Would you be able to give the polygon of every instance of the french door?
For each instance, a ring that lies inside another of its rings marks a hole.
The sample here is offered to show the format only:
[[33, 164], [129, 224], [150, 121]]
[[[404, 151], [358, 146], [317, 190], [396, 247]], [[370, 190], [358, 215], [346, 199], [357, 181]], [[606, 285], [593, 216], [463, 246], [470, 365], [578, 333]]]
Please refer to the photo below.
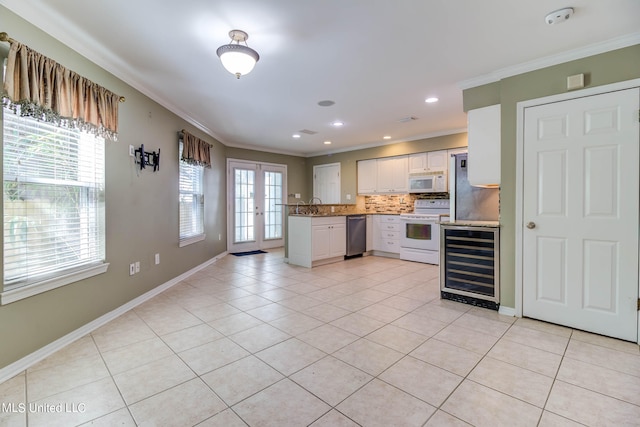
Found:
[[279, 247], [284, 245], [284, 207], [286, 191], [286, 165], [260, 163], [229, 159], [227, 163], [228, 183], [227, 199], [228, 213], [228, 252], [232, 253]]
[[630, 341], [637, 341], [638, 256], [639, 192], [639, 127], [638, 122], [639, 90], [635, 88], [530, 107], [524, 113], [523, 234], [523, 315]]

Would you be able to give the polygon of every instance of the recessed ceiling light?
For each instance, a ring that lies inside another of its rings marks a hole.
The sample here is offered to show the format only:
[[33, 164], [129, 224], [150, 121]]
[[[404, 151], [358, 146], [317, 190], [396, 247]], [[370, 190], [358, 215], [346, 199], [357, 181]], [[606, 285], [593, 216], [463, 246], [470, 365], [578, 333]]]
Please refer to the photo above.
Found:
[[336, 121], [332, 122], [332, 124], [334, 127], [340, 127], [344, 125], [344, 122], [340, 121]]
[[436, 97], [430, 97], [424, 100], [426, 101], [424, 102], [429, 103], [434, 103], [438, 101], [439, 99]]
[[388, 136], [383, 136], [383, 139], [387, 140], [391, 139], [391, 136], [386, 135]]
[[331, 106], [335, 104], [335, 102], [331, 100], [321, 100], [323, 101], [319, 101], [318, 104], [320, 106], [326, 107]]
[[301, 135], [299, 134], [293, 134], [292, 137], [296, 139], [301, 138]]
[[324, 141], [325, 146], [326, 145], [329, 145], [333, 142], [329, 141]]

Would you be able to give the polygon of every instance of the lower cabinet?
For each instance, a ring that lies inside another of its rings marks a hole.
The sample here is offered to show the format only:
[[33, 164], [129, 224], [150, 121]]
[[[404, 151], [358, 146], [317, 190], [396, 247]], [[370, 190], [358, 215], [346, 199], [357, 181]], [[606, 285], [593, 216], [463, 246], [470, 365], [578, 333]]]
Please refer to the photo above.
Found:
[[346, 217], [342, 216], [321, 217], [289, 216], [288, 245], [289, 263], [306, 267], [311, 267], [337, 261], [343, 260], [346, 253]]
[[374, 215], [373, 224], [373, 248], [375, 255], [385, 255], [394, 257], [399, 256], [400, 250], [400, 237], [401, 227], [399, 215]]

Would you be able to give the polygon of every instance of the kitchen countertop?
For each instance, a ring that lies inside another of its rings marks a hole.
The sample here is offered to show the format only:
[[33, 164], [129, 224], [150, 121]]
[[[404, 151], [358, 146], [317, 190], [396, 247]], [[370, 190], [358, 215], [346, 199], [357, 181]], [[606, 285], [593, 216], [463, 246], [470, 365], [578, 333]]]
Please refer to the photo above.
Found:
[[442, 221], [438, 223], [442, 225], [453, 226], [467, 226], [480, 227], [499, 228], [500, 226], [499, 221], [484, 221], [462, 220], [455, 221]]
[[349, 213], [341, 212], [336, 212], [334, 213], [329, 213], [307, 214], [290, 214], [287, 216], [304, 217], [326, 217], [341, 216], [364, 215], [400, 215], [400, 213], [386, 212], [347, 212]]

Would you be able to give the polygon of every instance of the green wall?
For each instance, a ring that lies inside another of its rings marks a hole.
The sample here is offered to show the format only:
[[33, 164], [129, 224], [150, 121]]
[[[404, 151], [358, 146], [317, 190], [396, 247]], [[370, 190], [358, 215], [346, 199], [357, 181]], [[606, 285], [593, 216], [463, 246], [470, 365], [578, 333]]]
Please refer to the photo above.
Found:
[[[462, 147], [467, 147], [467, 133], [459, 133], [450, 135], [397, 143], [353, 151], [311, 157], [307, 159], [307, 188], [305, 193], [311, 197], [313, 193], [313, 166], [324, 164], [341, 163], [341, 202], [345, 204], [355, 204], [357, 192], [357, 161], [361, 160], [394, 156]], [[346, 199], [347, 194], [351, 194], [351, 200]]]
[[[287, 194], [301, 193], [302, 200], [307, 200], [312, 196], [306, 197], [307, 181], [307, 172], [306, 174], [307, 163], [305, 158], [296, 156], [258, 151], [232, 147], [227, 146], [225, 152], [227, 158], [252, 161], [287, 165]], [[288, 203], [294, 203], [297, 201], [292, 197], [288, 197]]]
[[501, 304], [507, 307], [515, 307], [515, 261], [517, 248], [515, 243], [516, 187], [516, 146], [517, 124], [517, 102], [559, 94], [567, 92], [566, 85], [567, 76], [584, 73], [586, 88], [599, 86], [633, 79], [640, 78], [640, 44], [626, 48], [612, 51], [503, 79], [498, 82], [463, 91], [465, 110], [501, 103], [501, 187], [500, 191], [501, 253]]
[[[0, 5], [2, 29], [12, 37], [127, 99], [119, 108], [119, 138], [117, 142], [106, 142], [106, 260], [110, 265], [106, 273], [0, 307], [0, 369], [10, 364], [158, 286], [226, 251], [225, 146], [159, 105]], [[185, 129], [212, 144], [212, 169], [205, 169], [205, 230], [207, 239], [179, 249], [178, 194], [178, 148], [177, 131]], [[138, 173], [128, 152], [129, 144], [139, 147], [142, 142], [150, 150], [161, 149], [160, 171], [154, 173], [148, 169]], [[128, 275], [129, 263], [140, 260], [141, 272], [133, 276]], [[7, 56], [8, 44], [0, 42], [0, 60]], [[154, 253], [160, 253], [161, 263], [155, 266]]]

